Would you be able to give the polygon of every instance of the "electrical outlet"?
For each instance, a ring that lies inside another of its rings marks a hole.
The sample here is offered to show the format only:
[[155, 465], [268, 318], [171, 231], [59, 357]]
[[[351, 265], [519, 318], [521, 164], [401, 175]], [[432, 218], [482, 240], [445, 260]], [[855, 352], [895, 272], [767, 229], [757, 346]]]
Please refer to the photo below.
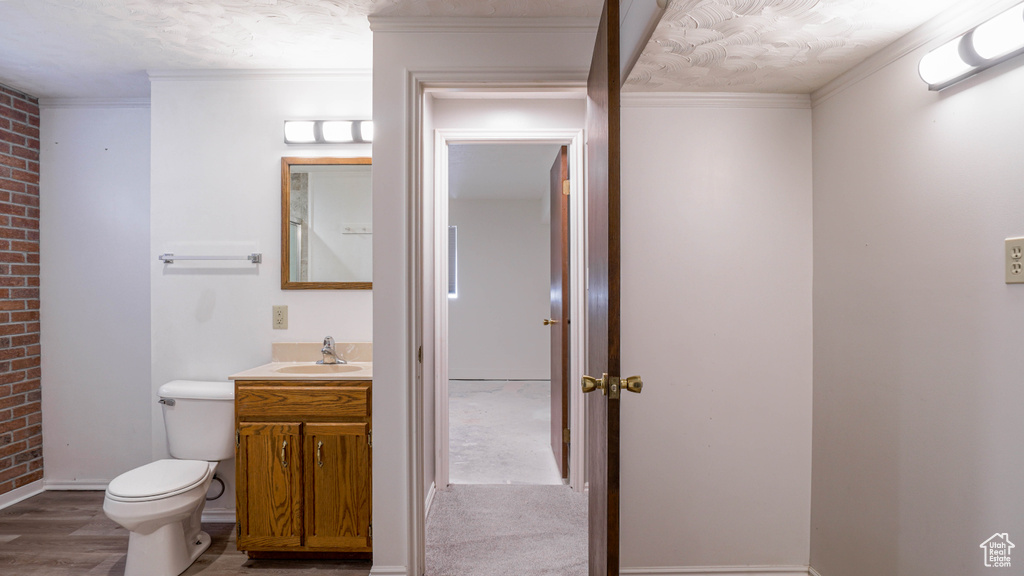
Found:
[[1006, 264], [1005, 281], [1007, 284], [1016, 283], [1024, 283], [1024, 237], [1008, 238], [1005, 241]]
[[273, 329], [288, 329], [288, 307], [285, 305], [275, 305], [273, 308]]

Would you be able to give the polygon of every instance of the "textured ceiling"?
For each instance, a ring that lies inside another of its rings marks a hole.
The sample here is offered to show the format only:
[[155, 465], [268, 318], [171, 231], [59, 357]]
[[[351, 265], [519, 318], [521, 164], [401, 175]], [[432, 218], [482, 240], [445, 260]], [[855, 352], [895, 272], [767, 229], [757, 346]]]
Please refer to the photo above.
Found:
[[[603, 0], [0, 0], [0, 82], [42, 98], [146, 98], [150, 92], [146, 70], [299, 69], [371, 69], [372, 45], [367, 14], [407, 17], [598, 17]], [[958, 0], [673, 0], [625, 87], [634, 91], [717, 91], [810, 92]]]
[[961, 0], [672, 0], [643, 53], [624, 85], [627, 91], [695, 91], [809, 93], [820, 87], [927, 20]]

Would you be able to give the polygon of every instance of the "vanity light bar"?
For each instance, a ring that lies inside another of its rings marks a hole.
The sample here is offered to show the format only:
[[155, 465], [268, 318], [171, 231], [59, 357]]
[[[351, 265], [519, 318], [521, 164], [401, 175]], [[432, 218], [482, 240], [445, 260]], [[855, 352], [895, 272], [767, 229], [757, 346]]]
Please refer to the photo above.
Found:
[[371, 143], [373, 138], [373, 122], [369, 120], [306, 120], [302, 121], [284, 121], [284, 140], [286, 144], [332, 144], [355, 143]]
[[941, 90], [992, 66], [1024, 53], [1024, 3], [1014, 7], [935, 49], [924, 56], [919, 65], [919, 75], [929, 85], [929, 90]]

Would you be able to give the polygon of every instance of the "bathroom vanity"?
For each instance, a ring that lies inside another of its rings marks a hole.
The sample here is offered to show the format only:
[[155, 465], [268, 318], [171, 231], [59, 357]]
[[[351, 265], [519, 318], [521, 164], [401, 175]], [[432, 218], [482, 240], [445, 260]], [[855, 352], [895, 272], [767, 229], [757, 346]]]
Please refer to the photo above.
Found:
[[237, 546], [251, 557], [368, 557], [372, 551], [371, 484], [372, 456], [372, 362], [351, 360], [343, 365], [318, 365], [313, 362], [281, 361], [275, 345], [275, 362], [230, 376], [235, 381]]

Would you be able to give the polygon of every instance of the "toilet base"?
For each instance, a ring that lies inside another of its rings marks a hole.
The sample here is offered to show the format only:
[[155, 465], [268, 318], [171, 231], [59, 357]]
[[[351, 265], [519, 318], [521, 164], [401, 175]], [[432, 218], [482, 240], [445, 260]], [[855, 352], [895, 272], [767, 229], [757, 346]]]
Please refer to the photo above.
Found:
[[195, 537], [186, 541], [182, 523], [176, 522], [162, 526], [148, 535], [130, 531], [128, 552], [124, 576], [177, 576], [189, 568], [195, 561], [211, 545], [211, 537], [205, 532], [200, 531]]

